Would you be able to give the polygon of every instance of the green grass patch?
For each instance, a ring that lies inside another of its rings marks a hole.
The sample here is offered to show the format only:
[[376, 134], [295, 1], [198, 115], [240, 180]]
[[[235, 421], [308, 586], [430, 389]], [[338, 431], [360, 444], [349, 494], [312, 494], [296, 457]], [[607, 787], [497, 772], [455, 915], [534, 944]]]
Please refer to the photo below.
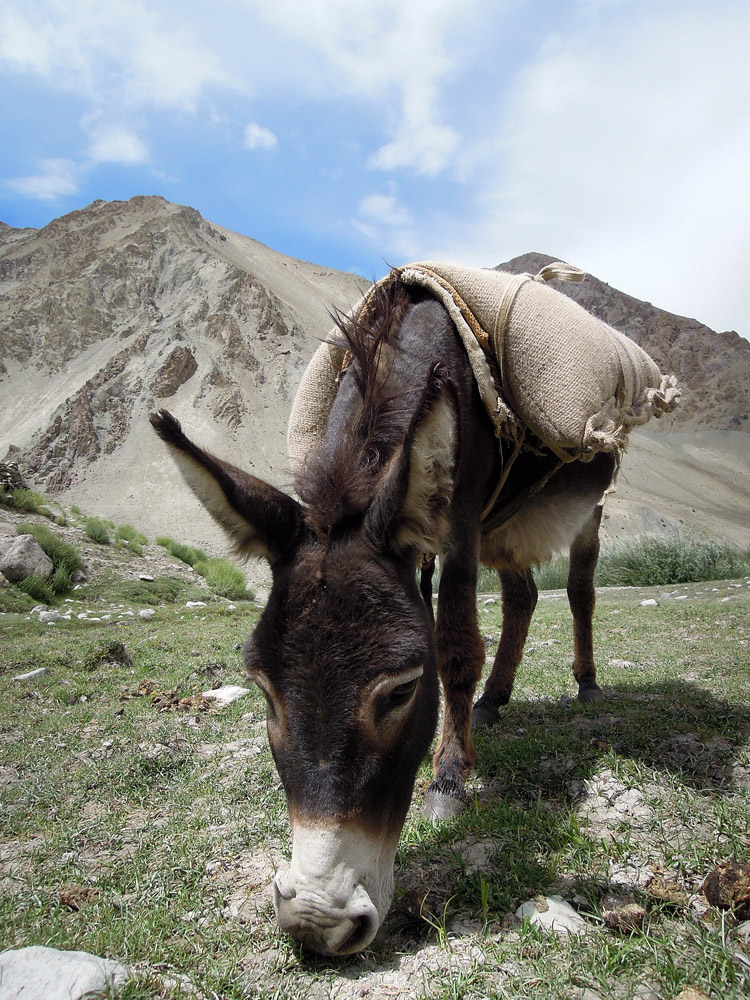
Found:
[[4, 503], [21, 511], [36, 513], [44, 503], [44, 498], [42, 494], [36, 491], [26, 488], [20, 487], [13, 489], [10, 494], [1, 493]]
[[[675, 584], [733, 579], [750, 573], [750, 550], [740, 550], [730, 545], [691, 537], [679, 538], [667, 538], [660, 536], [648, 536], [601, 548], [594, 584], [601, 587], [614, 586], [667, 586]], [[564, 556], [532, 570], [539, 591], [566, 589], [569, 559]], [[486, 567], [480, 567], [477, 589], [479, 593], [497, 592], [501, 586], [497, 573]]]
[[196, 572], [203, 576], [208, 586], [218, 595], [233, 600], [252, 600], [254, 594], [247, 588], [245, 576], [237, 566], [225, 559], [219, 558], [213, 558], [205, 561], [196, 562], [194, 567]]
[[149, 543], [146, 536], [139, 532], [130, 524], [117, 526], [114, 537], [116, 541], [127, 542], [129, 546], [132, 550], [142, 554], [142, 547]]
[[626, 542], [603, 552], [597, 568], [596, 583], [600, 586], [649, 586], [731, 579], [750, 573], [750, 550], [742, 551], [731, 546], [694, 538], [672, 539], [655, 536]]
[[18, 533], [31, 535], [53, 563], [53, 572], [49, 579], [45, 580], [35, 576], [29, 577], [19, 583], [18, 588], [36, 600], [51, 603], [57, 598], [71, 589], [73, 575], [83, 567], [83, 560], [76, 548], [45, 525], [24, 525], [18, 528]]
[[179, 559], [188, 565], [195, 567], [195, 563], [208, 561], [208, 556], [203, 550], [178, 542], [171, 538], [166, 536], [161, 536], [156, 538], [156, 544], [165, 548], [175, 557]]
[[106, 545], [110, 544], [111, 540], [110, 529], [105, 521], [97, 517], [87, 517], [85, 523], [85, 531], [87, 536], [97, 544]]
[[[122, 996], [134, 1000], [180, 994], [162, 981], [172, 975], [204, 997], [243, 998], [400, 995], [433, 1000], [570, 1000], [588, 990], [606, 1000], [652, 995], [674, 1000], [687, 985], [721, 1000], [742, 1000], [750, 994], [750, 979], [736, 952], [750, 960], [731, 913], [698, 909], [702, 880], [722, 860], [750, 861], [750, 587], [742, 580], [685, 586], [683, 600], [661, 598], [662, 589], [600, 591], [595, 622], [595, 648], [604, 702], [586, 706], [560, 697], [573, 695], [571, 616], [564, 595], [540, 599], [511, 701], [494, 729], [476, 734], [477, 764], [469, 780], [470, 806], [454, 821], [434, 825], [418, 812], [432, 766], [425, 760], [398, 851], [394, 902], [383, 929], [366, 953], [339, 962], [313, 958], [294, 947], [277, 928], [268, 889], [279, 858], [289, 857], [290, 839], [285, 804], [264, 731], [264, 696], [256, 690], [224, 710], [165, 710], [140, 682], [190, 698], [216, 683], [244, 683], [240, 647], [259, 617], [251, 606], [231, 612], [223, 601], [187, 610], [178, 581], [98, 582], [74, 592], [65, 604], [74, 612], [91, 607], [110, 621], [71, 621], [47, 627], [13, 614], [0, 620], [0, 728], [3, 808], [0, 812], [0, 949], [39, 944], [119, 958], [139, 971]], [[588, 933], [572, 942], [516, 922], [512, 913], [527, 898], [560, 894], [586, 919]], [[627, 935], [608, 929], [602, 915], [608, 894], [628, 892], [647, 912], [642, 928]], [[501, 625], [500, 606], [480, 604], [480, 621], [491, 661]], [[62, 902], [69, 885], [91, 890], [91, 900], [76, 911]], [[676, 899], [666, 903], [650, 886], [655, 875], [676, 883]], [[31, 682], [15, 682], [12, 676], [43, 666], [48, 672]], [[147, 623], [136, 616], [145, 603], [162, 605]], [[656, 596], [661, 605], [641, 608], [643, 596]]]
[[159, 577], [152, 581], [135, 580], [131, 581], [120, 581], [113, 585], [109, 593], [114, 597], [128, 602], [149, 605], [184, 603], [189, 600], [206, 600], [207, 596], [205, 591], [199, 587], [185, 583], [170, 577]]

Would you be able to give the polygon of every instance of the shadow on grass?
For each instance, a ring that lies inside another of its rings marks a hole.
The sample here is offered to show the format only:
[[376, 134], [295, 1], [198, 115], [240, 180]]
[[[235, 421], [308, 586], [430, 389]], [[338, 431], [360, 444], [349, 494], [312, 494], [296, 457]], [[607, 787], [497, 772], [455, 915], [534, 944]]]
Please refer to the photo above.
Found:
[[686, 680], [608, 685], [604, 700], [593, 705], [573, 703], [567, 707], [551, 701], [513, 701], [503, 710], [500, 723], [491, 730], [475, 733], [478, 755], [476, 772], [483, 782], [501, 783], [512, 799], [566, 798], [570, 778], [589, 778], [611, 754], [634, 761], [651, 770], [674, 776], [693, 790], [718, 793], [736, 790], [735, 766], [739, 752], [750, 739], [750, 708], [746, 705], [729, 702]]
[[[701, 687], [686, 681], [608, 685], [604, 701], [591, 705], [573, 704], [567, 707], [551, 700], [513, 701], [503, 711], [498, 726], [474, 733], [478, 756], [474, 773], [479, 787], [474, 805], [455, 821], [436, 826], [421, 824], [401, 844], [397, 874], [397, 890], [392, 909], [377, 940], [376, 956], [387, 964], [393, 948], [411, 952], [436, 939], [457, 915], [482, 923], [499, 919], [524, 899], [547, 893], [557, 877], [556, 853], [577, 843], [583, 852], [602, 849], [580, 827], [572, 807], [583, 782], [619, 761], [631, 761], [646, 771], [644, 782], [663, 777], [703, 794], [721, 797], [750, 787], [750, 771], [738, 763], [750, 736], [750, 708], [715, 697]], [[489, 863], [486, 870], [465, 862], [474, 850], [474, 859], [486, 852]], [[578, 889], [588, 896], [598, 893], [585, 891], [585, 877]], [[601, 895], [600, 879], [594, 879]]]

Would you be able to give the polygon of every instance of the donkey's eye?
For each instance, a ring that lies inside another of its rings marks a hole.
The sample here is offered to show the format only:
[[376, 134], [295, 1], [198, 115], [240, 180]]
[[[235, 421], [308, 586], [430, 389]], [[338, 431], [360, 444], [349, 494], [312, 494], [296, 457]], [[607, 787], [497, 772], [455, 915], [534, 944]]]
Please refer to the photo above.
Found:
[[399, 707], [405, 705], [411, 698], [415, 692], [420, 677], [415, 677], [409, 681], [394, 688], [387, 697], [388, 709]]
[[410, 703], [414, 696], [420, 677], [415, 677], [408, 681], [392, 688], [378, 699], [375, 712], [377, 724], [381, 722], [393, 713], [397, 713], [401, 709], [405, 709]]

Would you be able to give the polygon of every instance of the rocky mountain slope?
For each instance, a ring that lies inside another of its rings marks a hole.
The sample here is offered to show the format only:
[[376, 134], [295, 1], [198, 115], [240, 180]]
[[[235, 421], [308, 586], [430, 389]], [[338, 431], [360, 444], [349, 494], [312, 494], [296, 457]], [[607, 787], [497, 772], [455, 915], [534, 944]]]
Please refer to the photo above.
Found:
[[[285, 426], [295, 390], [307, 360], [331, 326], [330, 307], [347, 308], [358, 299], [366, 283], [362, 279], [289, 258], [203, 219], [197, 211], [153, 197], [136, 197], [127, 202], [96, 202], [36, 230], [0, 226], [0, 458], [18, 462], [26, 479], [63, 502], [132, 523], [148, 535], [167, 534], [224, 552], [223, 538], [180, 481], [165, 450], [147, 425], [148, 412], [161, 405], [170, 408], [202, 443], [258, 475], [284, 487], [290, 480], [285, 450]], [[559, 288], [642, 344], [666, 370], [674, 371], [684, 384], [685, 405], [676, 416], [635, 436], [618, 495], [609, 506], [608, 531], [681, 530], [682, 524], [743, 544], [748, 544], [750, 345], [735, 334], [716, 334], [696, 321], [674, 316], [588, 277], [582, 285], [559, 283]], [[553, 258], [531, 253], [502, 265], [510, 270], [536, 270]]]
[[147, 425], [147, 414], [159, 405], [171, 408], [201, 440], [261, 476], [284, 482], [286, 420], [299, 377], [315, 347], [330, 329], [330, 307], [348, 308], [361, 294], [362, 279], [288, 258], [256, 242], [210, 224], [195, 211], [149, 196], [126, 202], [96, 202], [39, 230], [0, 230], [0, 342], [2, 346], [0, 456], [19, 461], [23, 474], [39, 488], [94, 511], [107, 507], [115, 517], [138, 521], [145, 529], [194, 538], [193, 522], [201, 515], [176, 478], [164, 448]]

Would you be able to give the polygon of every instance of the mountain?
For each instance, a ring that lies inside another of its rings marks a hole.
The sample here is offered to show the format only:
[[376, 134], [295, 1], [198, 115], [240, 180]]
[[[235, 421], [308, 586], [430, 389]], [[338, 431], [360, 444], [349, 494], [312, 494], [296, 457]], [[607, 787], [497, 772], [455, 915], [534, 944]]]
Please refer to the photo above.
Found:
[[[96, 202], [36, 230], [0, 226], [0, 458], [17, 462], [28, 481], [63, 503], [132, 523], [151, 537], [163, 533], [223, 553], [224, 539], [179, 479], [171, 460], [147, 423], [148, 413], [160, 405], [170, 408], [199, 442], [257, 475], [285, 488], [291, 481], [285, 450], [285, 427], [296, 386], [313, 351], [331, 327], [330, 308], [348, 309], [368, 284], [363, 279], [293, 259], [203, 219], [197, 211], [154, 197], [136, 197], [127, 202]], [[671, 315], [590, 277], [581, 285], [558, 283], [561, 290], [634, 338], [683, 383], [686, 403], [679, 413], [636, 434], [608, 513], [606, 533], [681, 530], [684, 523], [707, 535], [747, 544], [750, 471], [748, 460], [750, 345], [735, 334], [716, 334], [698, 322]], [[553, 258], [531, 253], [502, 265], [510, 270], [535, 271]]]
[[224, 541], [174, 476], [171, 460], [147, 423], [147, 414], [160, 405], [172, 409], [201, 441], [256, 474], [283, 485], [292, 479], [284, 461], [286, 421], [297, 383], [312, 352], [331, 327], [330, 308], [348, 309], [361, 295], [364, 280], [295, 260], [204, 220], [197, 211], [154, 197], [136, 197], [127, 202], [96, 202], [36, 230], [0, 229], [0, 400], [0, 456], [19, 461], [24, 476], [45, 492], [59, 494], [62, 501], [137, 523], [147, 534], [164, 533], [218, 547]]

